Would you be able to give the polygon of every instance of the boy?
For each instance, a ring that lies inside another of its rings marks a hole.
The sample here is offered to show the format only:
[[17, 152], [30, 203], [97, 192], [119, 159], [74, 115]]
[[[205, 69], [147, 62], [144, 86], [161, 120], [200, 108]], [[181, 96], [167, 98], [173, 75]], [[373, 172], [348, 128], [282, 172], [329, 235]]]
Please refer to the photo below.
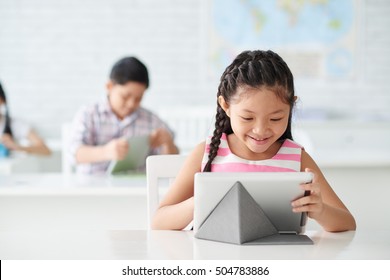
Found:
[[82, 109], [75, 115], [71, 136], [71, 145], [72, 163], [76, 164], [76, 172], [89, 174], [106, 172], [110, 161], [124, 159], [130, 148], [126, 139], [134, 136], [149, 135], [150, 147], [150, 154], [175, 154], [179, 152], [173, 140], [173, 134], [166, 124], [154, 114], [141, 106], [141, 102], [144, 94], [149, 85], [148, 71], [145, 65], [135, 57], [125, 57], [115, 63], [111, 71], [109, 80], [107, 84], [107, 100]]

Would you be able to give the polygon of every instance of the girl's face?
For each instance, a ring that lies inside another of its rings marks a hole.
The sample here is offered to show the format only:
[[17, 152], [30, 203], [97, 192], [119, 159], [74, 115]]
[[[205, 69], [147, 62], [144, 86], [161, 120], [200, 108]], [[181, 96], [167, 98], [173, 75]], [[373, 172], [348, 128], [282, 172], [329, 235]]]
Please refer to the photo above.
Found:
[[283, 134], [287, 129], [290, 110], [290, 106], [282, 101], [273, 91], [265, 88], [260, 89], [244, 87], [239, 87], [235, 96], [228, 105], [222, 96], [219, 97], [219, 103], [229, 117], [230, 117], [232, 129], [238, 141], [234, 145], [240, 153], [248, 158], [259, 158], [260, 154], [266, 154], [269, 149]]
[[139, 108], [143, 97], [143, 95], [146, 89], [146, 85], [142, 83], [136, 82], [127, 82], [125, 85], [115, 84], [110, 81], [107, 85], [109, 101], [111, 107], [113, 111], [119, 119], [123, 119], [127, 116], [131, 114]]

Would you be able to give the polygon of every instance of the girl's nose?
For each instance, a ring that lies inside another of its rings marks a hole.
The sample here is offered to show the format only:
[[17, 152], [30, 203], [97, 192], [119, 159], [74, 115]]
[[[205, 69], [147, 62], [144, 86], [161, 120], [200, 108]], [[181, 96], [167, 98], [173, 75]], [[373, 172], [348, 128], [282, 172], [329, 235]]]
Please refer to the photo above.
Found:
[[268, 127], [266, 123], [262, 122], [257, 122], [259, 123], [256, 123], [252, 130], [255, 134], [260, 136], [264, 134], [265, 134], [265, 133], [268, 129]]

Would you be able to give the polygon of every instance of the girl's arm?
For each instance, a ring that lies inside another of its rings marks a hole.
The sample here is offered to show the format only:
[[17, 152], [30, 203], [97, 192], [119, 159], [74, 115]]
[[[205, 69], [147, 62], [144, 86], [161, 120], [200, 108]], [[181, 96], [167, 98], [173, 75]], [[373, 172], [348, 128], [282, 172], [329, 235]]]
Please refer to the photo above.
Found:
[[27, 147], [24, 147], [24, 150], [30, 153], [38, 154], [43, 155], [50, 155], [51, 153], [51, 151], [47, 146], [42, 138], [33, 130], [31, 130], [27, 136], [31, 144]]
[[165, 196], [162, 200], [152, 222], [152, 229], [161, 229], [180, 230], [184, 228], [193, 220], [194, 202], [193, 198], [194, 192], [194, 174], [201, 171], [201, 164], [205, 147], [205, 143], [203, 142], [196, 147], [188, 157], [182, 167], [170, 188]]
[[30, 131], [27, 136], [28, 142], [29, 140], [30, 145], [26, 146], [22, 146], [17, 143], [11, 136], [7, 134], [3, 135], [2, 140], [3, 142], [9, 149], [17, 151], [23, 151], [32, 154], [45, 155], [49, 155], [51, 154], [51, 150], [47, 147], [44, 141], [34, 130], [30, 130]]
[[312, 183], [301, 185], [304, 190], [310, 191], [310, 195], [299, 199], [292, 202], [293, 210], [295, 212], [308, 212], [308, 216], [314, 219], [327, 231], [336, 232], [356, 229], [355, 219], [328, 183], [321, 171], [313, 159], [303, 149], [302, 154], [301, 171], [313, 172], [314, 176]]

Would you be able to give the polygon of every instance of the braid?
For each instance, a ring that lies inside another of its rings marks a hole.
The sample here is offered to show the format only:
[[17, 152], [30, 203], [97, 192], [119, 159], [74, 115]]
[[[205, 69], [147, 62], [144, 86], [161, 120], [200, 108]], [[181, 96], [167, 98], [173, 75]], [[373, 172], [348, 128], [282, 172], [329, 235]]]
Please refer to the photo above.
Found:
[[226, 114], [220, 106], [218, 103], [217, 108], [216, 119], [215, 124], [215, 128], [210, 143], [210, 148], [208, 157], [208, 161], [205, 166], [203, 170], [203, 172], [211, 172], [211, 164], [214, 159], [217, 155], [217, 154], [219, 147], [221, 141], [220, 140], [225, 129], [227, 123], [229, 123], [228, 118]]

